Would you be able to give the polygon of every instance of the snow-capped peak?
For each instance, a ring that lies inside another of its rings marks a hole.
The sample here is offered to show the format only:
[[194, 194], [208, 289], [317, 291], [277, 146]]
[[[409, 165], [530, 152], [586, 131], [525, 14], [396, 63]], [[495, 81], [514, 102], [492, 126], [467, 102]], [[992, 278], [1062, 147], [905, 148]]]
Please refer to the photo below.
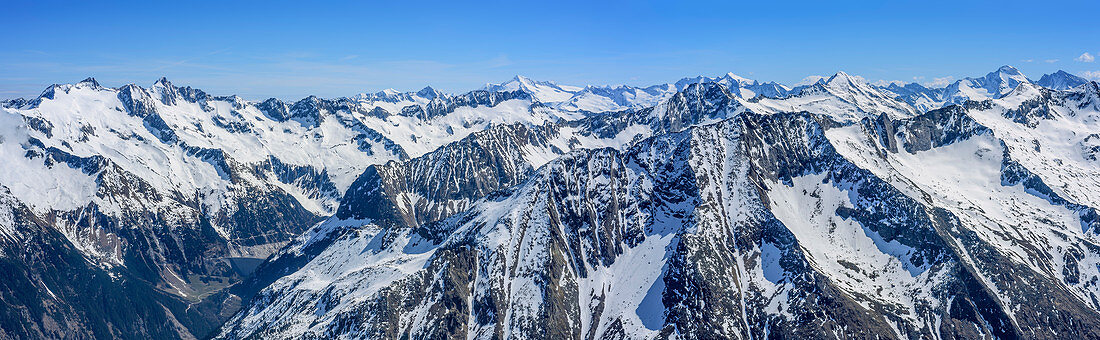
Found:
[[423, 98], [430, 100], [443, 96], [443, 93], [429, 86], [424, 87], [424, 88], [417, 92], [417, 95]]
[[710, 82], [719, 83], [731, 89], [759, 84], [757, 81], [740, 76], [731, 72], [730, 72], [718, 77], [699, 76], [684, 78], [676, 82], [675, 85], [678, 89], [682, 90], [693, 84]]
[[723, 76], [724, 79], [728, 79], [734, 81], [735, 81], [743, 86], [748, 85], [753, 85], [758, 84], [758, 81], [746, 78], [730, 72]]
[[946, 103], [960, 103], [969, 100], [979, 100], [1000, 98], [1006, 95], [1021, 84], [1030, 82], [1027, 77], [1014, 67], [1006, 65], [1004, 65], [980, 78], [965, 78], [949, 85], [945, 88], [942, 97]]
[[[189, 322], [175, 330], [185, 337], [209, 334], [209, 325], [225, 324], [218, 337], [296, 338], [371, 335], [418, 338], [465, 337], [799, 337], [833, 331], [834, 337], [937, 337], [941, 331], [959, 337], [1099, 337], [1098, 288], [1100, 208], [1100, 89], [1092, 81], [1064, 91], [1053, 90], [1085, 81], [1061, 71], [1034, 82], [1007, 65], [987, 75], [961, 80], [948, 89], [909, 84], [871, 85], [863, 78], [840, 71], [794, 91], [731, 74], [686, 79], [679, 93], [675, 84], [570, 87], [520, 76], [484, 91], [452, 95], [431, 88], [361, 94], [359, 99], [309, 97], [288, 104], [273, 98], [256, 104], [235, 96], [213, 96], [162, 77], [150, 86], [101, 87], [95, 79], [52, 86], [36, 101], [0, 101], [0, 262], [14, 264], [16, 278], [38, 275], [19, 261], [66, 256], [111, 270], [92, 274], [121, 280], [99, 280], [104, 299], [129, 303], [118, 295], [147, 291], [174, 294], [194, 304], [201, 315], [177, 308], [130, 308], [118, 321], [151, 320], [133, 334], [113, 332], [102, 337], [172, 337], [146, 332], [163, 328], [163, 319]], [[0, 296], [24, 287], [63, 311], [17, 324], [49, 330], [58, 319], [80, 328], [101, 305], [66, 307], [84, 292], [52, 279], [0, 287]], [[227, 257], [261, 258], [282, 248], [256, 275], [245, 273]], [[48, 264], [29, 268], [50, 276], [80, 277]], [[984, 102], [943, 106], [947, 89], [958, 99]], [[116, 282], [133, 282], [139, 290], [120, 289]], [[335, 209], [338, 216], [315, 225]]]
[[1021, 83], [1015, 87], [1002, 97], [1002, 98], [1006, 99], [1010, 97], [1029, 98], [1033, 98], [1039, 95], [1042, 91], [1040, 86], [1036, 84], [1030, 82]]
[[864, 85], [864, 82], [857, 78], [853, 77], [842, 71], [839, 71], [829, 78], [823, 84], [830, 87], [838, 87], [859, 86]]
[[852, 76], [842, 71], [839, 71], [825, 81], [817, 83], [826, 88], [837, 93], [849, 93], [871, 95], [877, 97], [882, 95], [875, 89], [864, 81], [861, 77], [856, 76]]
[[829, 112], [837, 121], [855, 122], [865, 117], [886, 114], [894, 118], [903, 118], [917, 114], [917, 110], [911, 106], [899, 101], [886, 92], [868, 84], [860, 77], [848, 75], [844, 72], [838, 72], [826, 79], [822, 78], [809, 85], [800, 86], [790, 90], [788, 96], [768, 96], [758, 97], [746, 103], [750, 110], [756, 112], [790, 112], [794, 111]]
[[1005, 65], [1000, 67], [997, 71], [987, 74], [985, 78], [988, 82], [1001, 84], [1004, 87], [1011, 87], [1010, 90], [1021, 83], [1029, 82], [1026, 76], [1013, 66]]
[[1012, 66], [1008, 65], [1001, 65], [1003, 66], [999, 67], [997, 72], [1005, 74], [1009, 74], [1022, 75], [1022, 73], [1016, 68]]
[[1060, 70], [1054, 73], [1043, 75], [1036, 83], [1037, 85], [1049, 88], [1055, 90], [1067, 90], [1089, 82], [1088, 80], [1071, 74], [1062, 70]]
[[161, 77], [153, 83], [152, 87], [155, 88], [172, 88], [173, 86], [169, 80], [165, 77]]
[[353, 98], [360, 101], [375, 102], [393, 103], [406, 102], [412, 102], [412, 93], [404, 93], [391, 88], [387, 88], [374, 93], [361, 93]]
[[[538, 81], [535, 81], [527, 77], [520, 75], [515, 75], [512, 80], [516, 82], [522, 86], [528, 86], [528, 87], [532, 86], [536, 83], [540, 83]], [[545, 82], [541, 82], [541, 83], [548, 84], [552, 84], [552, 82], [547, 81]]]
[[94, 89], [98, 89], [102, 88], [98, 82], [92, 77], [88, 77], [76, 84], [77, 87], [88, 87]]
[[752, 98], [758, 96], [764, 96], [774, 98], [785, 97], [792, 89], [782, 84], [771, 82], [762, 82], [740, 76], [731, 72], [716, 78], [700, 76], [684, 78], [674, 83], [674, 85], [678, 90], [682, 90], [695, 83], [711, 82], [718, 83], [728, 88], [730, 92], [739, 97], [744, 98]]
[[521, 91], [527, 93], [537, 100], [544, 103], [558, 103], [567, 101], [584, 88], [565, 85], [560, 85], [550, 81], [536, 81], [521, 75], [517, 75], [510, 80], [506, 82], [498, 84], [487, 84], [483, 89], [491, 92], [514, 91]]

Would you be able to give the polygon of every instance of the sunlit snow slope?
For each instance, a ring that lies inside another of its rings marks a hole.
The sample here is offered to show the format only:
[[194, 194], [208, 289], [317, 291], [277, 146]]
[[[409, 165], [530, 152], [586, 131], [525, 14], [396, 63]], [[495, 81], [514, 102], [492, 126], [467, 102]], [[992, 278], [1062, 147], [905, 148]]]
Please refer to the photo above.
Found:
[[11, 278], [0, 285], [0, 338], [203, 338], [723, 338], [1099, 338], [1100, 218], [1100, 87], [1062, 71], [1034, 81], [1008, 65], [987, 74], [934, 89], [917, 84], [878, 86], [842, 72], [808, 85], [792, 87], [725, 74], [647, 86], [571, 86], [521, 77], [457, 95], [427, 87], [417, 92], [384, 91], [334, 99], [311, 97], [292, 102], [213, 95], [161, 79], [148, 86], [105, 87], [93, 79], [49, 87], [38, 98], [3, 101], [0, 121], [0, 272]]

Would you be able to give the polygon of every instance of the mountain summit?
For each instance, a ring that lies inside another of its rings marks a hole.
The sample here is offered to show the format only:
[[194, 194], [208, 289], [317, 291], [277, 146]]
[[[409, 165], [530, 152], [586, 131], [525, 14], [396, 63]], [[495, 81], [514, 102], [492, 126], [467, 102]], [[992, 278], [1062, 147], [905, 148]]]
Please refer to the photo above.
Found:
[[1055, 73], [1043, 75], [1036, 83], [1036, 85], [1056, 90], [1066, 90], [1085, 84], [1089, 83], [1089, 81], [1083, 78], [1073, 75], [1061, 70], [1060, 70]]
[[461, 94], [426, 88], [413, 92], [389, 90], [349, 97], [251, 101], [157, 80], [150, 86], [109, 87], [92, 80], [50, 86], [37, 98], [0, 102], [0, 270], [7, 275], [0, 287], [0, 338], [589, 338], [593, 339], [800, 338], [827, 336], [845, 338], [1100, 338], [1100, 235], [1100, 85], [1059, 71], [1032, 82], [1007, 65], [981, 78], [964, 78], [942, 89], [915, 84], [876, 86], [843, 72], [795, 89], [729, 74], [644, 86], [571, 86], [521, 77]]

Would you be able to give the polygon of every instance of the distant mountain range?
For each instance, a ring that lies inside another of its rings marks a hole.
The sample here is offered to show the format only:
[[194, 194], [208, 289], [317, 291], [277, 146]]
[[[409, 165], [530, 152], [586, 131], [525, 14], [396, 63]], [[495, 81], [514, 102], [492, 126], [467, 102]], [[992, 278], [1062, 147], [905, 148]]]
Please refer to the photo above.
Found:
[[520, 77], [457, 95], [428, 87], [416, 92], [385, 91], [342, 98], [251, 101], [175, 85], [163, 78], [148, 86], [105, 87], [93, 79], [48, 87], [38, 98], [3, 100], [0, 121], [0, 274], [0, 338], [632, 338], [1100, 338], [1100, 160], [1100, 84], [1061, 71], [1032, 80], [1008, 65], [980, 77], [961, 79], [940, 89], [914, 84], [873, 85], [843, 72], [796, 88], [727, 74], [648, 86], [570, 86]]

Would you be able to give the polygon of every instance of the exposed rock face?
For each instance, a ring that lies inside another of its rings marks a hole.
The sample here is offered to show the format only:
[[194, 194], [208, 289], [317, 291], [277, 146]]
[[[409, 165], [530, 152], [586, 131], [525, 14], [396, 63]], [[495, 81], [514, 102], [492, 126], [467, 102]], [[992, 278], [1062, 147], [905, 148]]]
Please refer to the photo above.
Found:
[[[1096, 305], [1067, 291], [1061, 270], [1055, 277], [1017, 262], [982, 234], [982, 227], [885, 179], [837, 154], [824, 131], [828, 118], [806, 114], [757, 115], [745, 113], [719, 123], [647, 139], [623, 153], [610, 149], [574, 152], [553, 161], [514, 189], [485, 199], [454, 217], [412, 228], [395, 228], [372, 222], [340, 236], [302, 269], [273, 283], [223, 329], [222, 337], [276, 336], [307, 337], [350, 335], [369, 338], [456, 337], [646, 338], [679, 336], [692, 338], [793, 337], [1046, 337], [1073, 333], [1092, 338], [1097, 319]], [[910, 147], [889, 153], [917, 153], [989, 137], [992, 133], [954, 108], [892, 123], [889, 136], [877, 136], [874, 122], [844, 128], [866, 131], [868, 141], [905, 139]]]
[[367, 219], [383, 221], [398, 221], [399, 226], [415, 227], [425, 223], [432, 222], [465, 210], [470, 202], [497, 190], [513, 186], [525, 179], [534, 169], [524, 156], [523, 151], [526, 147], [539, 148], [550, 147], [550, 138], [558, 136], [552, 125], [535, 127], [520, 125], [507, 125], [476, 133], [458, 142], [446, 145], [428, 155], [405, 162], [391, 162], [370, 167], [352, 185], [335, 216], [342, 219]]
[[[250, 274], [253, 266], [335, 210], [344, 191], [361, 171], [372, 164], [409, 158], [407, 152], [389, 137], [409, 135], [367, 127], [386, 110], [363, 101], [311, 97], [289, 104], [273, 99], [254, 104], [234, 96], [220, 98], [189, 87], [180, 88], [161, 78], [148, 89], [131, 84], [117, 89], [102, 87], [92, 79], [71, 85], [54, 85], [35, 101], [6, 102], [0, 121], [0, 144], [3, 160], [11, 165], [0, 178], [0, 187], [12, 186], [9, 201], [37, 224], [26, 240], [37, 246], [19, 250], [15, 243], [3, 245], [14, 261], [7, 272], [30, 278], [10, 284], [0, 294], [20, 297], [10, 302], [3, 320], [4, 338], [73, 336], [135, 338], [205, 337], [240, 307], [241, 298], [227, 289]], [[410, 122], [416, 128], [447, 129], [452, 140], [487, 127], [490, 123], [456, 120], [453, 111], [475, 116], [495, 113], [495, 106], [507, 102], [508, 110], [527, 97], [521, 93], [491, 93], [480, 91], [457, 96], [434, 96], [433, 102], [445, 101], [446, 107], [432, 109], [436, 121]], [[107, 301], [140, 303], [142, 308], [124, 311], [119, 318], [95, 318]], [[41, 283], [41, 277], [95, 276], [89, 286], [60, 280]], [[55, 308], [26, 298], [32, 294], [60, 294]], [[423, 139], [419, 145], [433, 148], [447, 141]], [[37, 262], [49, 258], [61, 258], [55, 263]], [[15, 312], [32, 308], [33, 313]]]
[[5, 187], [0, 187], [0, 222], [4, 223], [0, 237], [0, 271], [5, 277], [0, 284], [0, 338], [190, 338], [192, 333], [198, 331], [210, 331], [218, 327], [216, 310], [191, 309], [188, 301], [152, 287], [139, 273], [114, 272], [95, 266], [58, 231], [49, 220], [43, 219], [15, 200]]
[[[873, 86], [845, 73], [794, 90], [729, 75], [645, 88], [578, 88], [518, 77], [512, 85], [453, 96], [430, 88], [415, 92], [385, 91], [353, 98], [249, 101], [158, 81], [151, 87], [105, 88], [93, 79], [48, 88], [39, 99], [4, 101], [0, 121], [0, 157], [10, 171], [0, 172], [0, 269], [14, 279], [0, 285], [0, 338], [55, 337], [140, 338], [612, 338], [1097, 338], [1100, 320], [1099, 174], [1100, 88], [1095, 82], [1073, 85], [1054, 76], [1034, 84], [1009, 67], [980, 78], [968, 78], [945, 90], [909, 85]], [[132, 306], [103, 313], [103, 306]], [[580, 107], [621, 108], [588, 112]]]
[[286, 251], [261, 264], [254, 275], [233, 289], [237, 296], [249, 297], [281, 276], [299, 269], [351, 229], [346, 227], [360, 221], [370, 221], [393, 228], [413, 228], [440, 220], [465, 210], [475, 201], [495, 192], [518, 184], [527, 179], [537, 167], [569, 150], [602, 146], [622, 146], [658, 131], [680, 129], [701, 123], [719, 120], [734, 112], [740, 112], [744, 110], [720, 84], [700, 83], [687, 86], [688, 90], [671, 98], [667, 105], [634, 112], [594, 115], [582, 119], [532, 126], [520, 124], [494, 126], [414, 159], [369, 167], [349, 188], [334, 218], [291, 244]]

